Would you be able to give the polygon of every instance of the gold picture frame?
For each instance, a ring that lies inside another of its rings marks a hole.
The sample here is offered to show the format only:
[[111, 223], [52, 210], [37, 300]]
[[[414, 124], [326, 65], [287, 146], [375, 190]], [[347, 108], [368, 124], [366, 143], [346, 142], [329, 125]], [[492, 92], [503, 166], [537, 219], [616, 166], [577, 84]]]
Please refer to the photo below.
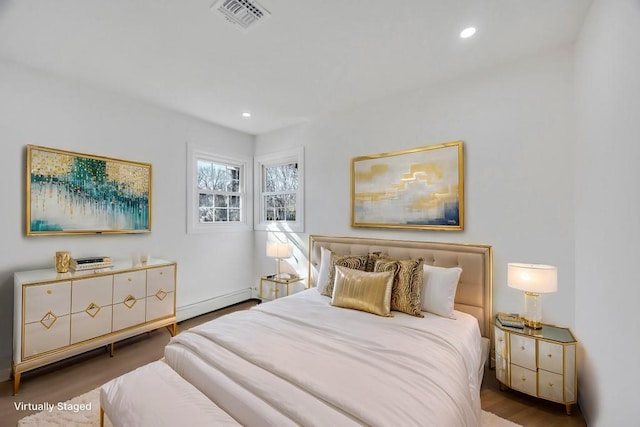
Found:
[[152, 165], [148, 163], [129, 161], [32, 145], [27, 145], [26, 185], [26, 232], [27, 236], [71, 234], [116, 234], [147, 233], [151, 231], [152, 203], [151, 183], [152, 179]]
[[351, 160], [351, 226], [356, 227], [369, 227], [457, 231], [464, 229], [464, 153], [462, 140], [392, 152], [356, 157]]

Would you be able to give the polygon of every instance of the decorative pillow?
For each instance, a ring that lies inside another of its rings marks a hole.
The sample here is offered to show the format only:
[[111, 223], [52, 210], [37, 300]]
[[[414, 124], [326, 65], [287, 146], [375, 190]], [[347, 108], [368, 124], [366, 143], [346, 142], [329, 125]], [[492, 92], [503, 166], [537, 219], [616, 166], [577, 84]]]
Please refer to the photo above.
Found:
[[336, 266], [341, 266], [363, 271], [365, 270], [367, 261], [367, 256], [338, 255], [332, 254], [329, 266], [328, 277], [322, 293], [320, 294], [331, 297], [333, 292], [334, 280]]
[[371, 313], [382, 316], [392, 317], [390, 305], [391, 295], [394, 275], [392, 271], [382, 272], [368, 272], [356, 270], [341, 266], [335, 266], [335, 280], [331, 302], [331, 305], [339, 307], [355, 309]]
[[394, 271], [394, 281], [391, 299], [391, 310], [403, 312], [418, 317], [424, 317], [421, 311], [421, 294], [423, 283], [423, 258], [412, 260], [378, 260], [375, 265], [375, 272], [390, 271]]
[[375, 265], [378, 260], [388, 260], [392, 259], [386, 254], [381, 253], [383, 252], [372, 252], [367, 255], [367, 262], [366, 266], [365, 271], [370, 272], [374, 272], [375, 268]]
[[318, 276], [316, 281], [316, 285], [317, 291], [322, 295], [328, 279], [331, 259], [332, 254], [331, 250], [321, 246], [321, 253], [320, 266], [318, 272]]
[[422, 308], [425, 311], [441, 316], [455, 319], [454, 310], [454, 301], [459, 280], [462, 270], [460, 267], [445, 268], [428, 265], [425, 264], [423, 268]]

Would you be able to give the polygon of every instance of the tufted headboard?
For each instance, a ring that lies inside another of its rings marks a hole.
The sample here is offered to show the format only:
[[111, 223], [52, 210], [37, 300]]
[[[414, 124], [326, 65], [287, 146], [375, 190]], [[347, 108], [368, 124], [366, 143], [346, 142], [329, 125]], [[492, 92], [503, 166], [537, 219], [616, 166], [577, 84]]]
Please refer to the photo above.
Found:
[[309, 235], [309, 263], [308, 286], [316, 286], [321, 254], [320, 248], [325, 247], [337, 254], [344, 255], [365, 255], [371, 252], [382, 252], [396, 259], [405, 259], [422, 258], [426, 264], [443, 267], [451, 267], [458, 266], [462, 268], [462, 272], [455, 299], [455, 309], [475, 316], [478, 320], [482, 336], [490, 338], [491, 330], [492, 304], [492, 246], [469, 244], [442, 243], [419, 241], [389, 240], [370, 238], [338, 237]]

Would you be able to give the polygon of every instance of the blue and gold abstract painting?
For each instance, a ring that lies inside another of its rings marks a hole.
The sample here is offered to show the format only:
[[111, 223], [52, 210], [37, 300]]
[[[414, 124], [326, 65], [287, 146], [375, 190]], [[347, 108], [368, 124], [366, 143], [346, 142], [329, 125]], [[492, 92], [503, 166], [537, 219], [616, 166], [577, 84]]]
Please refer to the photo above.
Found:
[[76, 234], [143, 233], [151, 230], [151, 164], [127, 161], [30, 145], [27, 148], [27, 235]]
[[463, 230], [464, 223], [463, 141], [456, 141], [441, 144], [400, 151], [357, 157], [351, 163], [352, 227], [412, 228], [442, 230]]

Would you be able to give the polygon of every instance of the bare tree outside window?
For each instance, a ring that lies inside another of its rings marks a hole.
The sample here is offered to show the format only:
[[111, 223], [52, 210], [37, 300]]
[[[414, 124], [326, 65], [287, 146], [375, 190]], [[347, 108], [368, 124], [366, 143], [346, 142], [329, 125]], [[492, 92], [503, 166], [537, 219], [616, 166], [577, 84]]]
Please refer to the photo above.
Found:
[[263, 214], [266, 221], [296, 221], [296, 197], [298, 189], [298, 163], [287, 163], [287, 164], [264, 166], [263, 173], [264, 180], [262, 193], [264, 210]]
[[241, 175], [239, 166], [228, 165], [200, 159], [197, 162], [197, 181], [199, 196], [199, 223], [226, 222], [237, 222], [241, 221], [241, 211], [240, 194], [241, 184], [240, 179]]

